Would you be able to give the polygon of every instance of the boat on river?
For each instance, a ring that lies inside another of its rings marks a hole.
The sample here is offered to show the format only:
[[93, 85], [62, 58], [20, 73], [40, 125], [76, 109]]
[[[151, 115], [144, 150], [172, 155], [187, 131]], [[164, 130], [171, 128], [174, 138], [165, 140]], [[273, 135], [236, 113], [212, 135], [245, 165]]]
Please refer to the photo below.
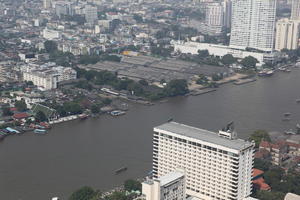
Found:
[[258, 75], [258, 76], [263, 77], [268, 77], [273, 75], [274, 73], [274, 71], [272, 70], [263, 70], [259, 72]]
[[44, 129], [36, 129], [35, 128], [34, 133], [39, 134], [45, 134], [48, 132]]
[[115, 171], [115, 174], [118, 174], [127, 170], [127, 167], [122, 167], [118, 169]]
[[88, 115], [86, 114], [80, 114], [79, 117], [80, 120], [84, 120], [88, 118]]
[[286, 112], [285, 114], [284, 112], [284, 116], [290, 116], [292, 114], [290, 112]]
[[115, 111], [111, 111], [110, 114], [113, 116], [118, 116], [126, 114], [126, 112], [125, 111], [117, 110], [113, 110]]
[[287, 135], [296, 135], [296, 133], [291, 129], [290, 130], [283, 132]]

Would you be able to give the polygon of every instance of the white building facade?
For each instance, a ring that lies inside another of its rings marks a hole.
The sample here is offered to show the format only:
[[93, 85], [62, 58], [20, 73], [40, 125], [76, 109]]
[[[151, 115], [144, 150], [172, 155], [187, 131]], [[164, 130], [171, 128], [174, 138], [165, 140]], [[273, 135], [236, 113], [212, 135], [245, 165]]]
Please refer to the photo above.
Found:
[[189, 42], [185, 42], [187, 43], [178, 43], [174, 44], [174, 49], [175, 53], [177, 51], [186, 54], [198, 54], [198, 50], [208, 50], [209, 54], [215, 56], [222, 57], [227, 54], [231, 54], [234, 58], [242, 59], [248, 56], [252, 56], [258, 60], [258, 65], [262, 65], [265, 63], [276, 61], [278, 59], [280, 59], [280, 54], [277, 52], [267, 53], [253, 52], [244, 50], [246, 49], [241, 49], [223, 45], [219, 45], [207, 43]]
[[51, 8], [52, 5], [52, 1], [50, 0], [43, 0], [43, 7], [44, 9], [48, 9]]
[[52, 40], [59, 39], [61, 36], [60, 32], [56, 31], [57, 30], [53, 30], [46, 28], [45, 28], [42, 33], [44, 38], [48, 40]]
[[168, 174], [157, 179], [151, 180], [146, 180], [146, 181], [142, 183], [142, 193], [146, 198], [146, 200], [175, 200], [173, 199], [180, 200], [184, 200], [186, 199], [186, 195], [185, 190], [186, 190], [185, 181], [185, 174], [179, 171], [173, 171], [175, 172], [168, 173]]
[[208, 3], [206, 7], [206, 13], [205, 22], [207, 31], [211, 33], [219, 34], [223, 31], [224, 25], [224, 8], [222, 3], [214, 2], [212, 3]]
[[93, 24], [98, 20], [97, 7], [95, 7], [90, 5], [86, 5], [85, 8], [85, 18], [87, 23], [89, 24]]
[[32, 81], [34, 85], [38, 86], [41, 90], [47, 90], [56, 89], [58, 83], [64, 81], [73, 80], [77, 78], [77, 72], [73, 69], [69, 67], [55, 66], [55, 63], [47, 63], [43, 65], [29, 65], [22, 67], [21, 72], [23, 75], [23, 80], [26, 81]]
[[286, 49], [293, 50], [298, 48], [299, 46], [299, 42], [300, 24], [300, 20], [291, 20], [287, 18], [286, 18], [279, 20], [276, 24], [276, 33], [275, 50], [281, 51], [279, 50]]
[[276, 9], [276, 0], [233, 0], [232, 5], [232, 25], [230, 42], [230, 46], [243, 48], [248, 47], [264, 51], [272, 51], [274, 46], [275, 25]]
[[34, 72], [24, 72], [23, 75], [23, 80], [26, 81], [32, 81], [34, 85], [35, 85], [41, 89], [42, 90], [49, 90], [57, 88], [58, 76], [51, 73], [50, 74], [46, 73]]
[[291, 15], [291, 19], [294, 20], [300, 20], [300, 1], [298, 0], [292, 0], [292, 4]]
[[154, 128], [153, 145], [153, 171], [154, 177], [161, 177], [179, 168], [185, 169], [186, 175], [186, 191], [187, 195], [194, 196], [202, 200], [242, 200], [250, 196], [252, 188], [251, 178], [252, 174], [254, 144], [237, 138], [227, 132], [221, 132], [219, 134], [174, 122], [169, 122]]

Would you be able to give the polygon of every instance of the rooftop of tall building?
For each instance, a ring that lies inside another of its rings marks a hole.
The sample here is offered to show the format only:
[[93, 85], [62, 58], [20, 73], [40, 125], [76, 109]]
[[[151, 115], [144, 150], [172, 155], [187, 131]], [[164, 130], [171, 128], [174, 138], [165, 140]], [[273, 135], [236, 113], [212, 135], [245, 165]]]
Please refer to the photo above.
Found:
[[236, 150], [242, 150], [250, 147], [255, 145], [251, 142], [247, 141], [237, 138], [238, 139], [230, 139], [223, 137], [219, 136], [217, 133], [210, 131], [182, 124], [175, 122], [168, 122], [166, 123], [161, 125], [154, 128], [154, 131], [159, 130], [165, 131], [181, 135], [187, 137], [197, 139], [206, 142], [218, 145]]

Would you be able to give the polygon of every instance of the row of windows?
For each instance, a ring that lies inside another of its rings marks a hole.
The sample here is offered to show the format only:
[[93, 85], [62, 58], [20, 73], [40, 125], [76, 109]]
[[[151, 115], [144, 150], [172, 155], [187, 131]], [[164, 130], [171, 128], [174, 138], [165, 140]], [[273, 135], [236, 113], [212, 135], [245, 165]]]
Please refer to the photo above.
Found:
[[220, 149], [215, 148], [213, 147], [198, 143], [190, 141], [188, 141], [185, 139], [179, 138], [174, 136], [166, 135], [168, 134], [159, 133], [159, 137], [160, 136], [163, 138], [161, 139], [166, 138], [170, 140], [177, 141], [181, 143], [188, 144], [195, 146], [204, 148], [212, 151], [219, 152], [223, 154], [226, 154], [231, 156], [238, 157], [238, 154], [233, 154], [235, 153], [230, 152]]

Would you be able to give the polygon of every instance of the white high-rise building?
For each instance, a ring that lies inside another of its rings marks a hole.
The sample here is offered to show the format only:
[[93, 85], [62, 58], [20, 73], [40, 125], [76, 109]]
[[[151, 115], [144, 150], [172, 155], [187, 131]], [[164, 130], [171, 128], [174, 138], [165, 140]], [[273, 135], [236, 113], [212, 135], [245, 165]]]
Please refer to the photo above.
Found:
[[230, 46], [238, 48], [246, 48], [248, 47], [265, 51], [272, 51], [274, 46], [275, 25], [276, 9], [276, 0], [233, 0], [232, 5], [232, 25], [230, 42]]
[[235, 132], [230, 129], [229, 124], [224, 131], [220, 131], [219, 134], [205, 130], [173, 122], [169, 122], [154, 128], [153, 145], [153, 174], [155, 178], [163, 176], [179, 168], [184, 169], [186, 174], [186, 191], [187, 195], [194, 196], [202, 200], [215, 200], [219, 199], [226, 200], [242, 200], [250, 196], [252, 188], [251, 176], [252, 175], [254, 143], [248, 142], [237, 138]]
[[300, 20], [300, 1], [298, 0], [292, 0], [292, 4], [291, 15], [291, 19], [294, 20]]
[[85, 8], [85, 18], [87, 23], [89, 24], [93, 24], [97, 21], [95, 20], [98, 20], [97, 7], [92, 6], [90, 5], [86, 5]]
[[43, 7], [44, 9], [48, 9], [51, 8], [52, 4], [52, 0], [43, 0]]
[[279, 20], [276, 24], [276, 34], [275, 49], [279, 51], [283, 49], [287, 49], [291, 50], [296, 49], [299, 47], [300, 25], [300, 20], [291, 20], [287, 18], [286, 18]]
[[224, 25], [224, 10], [223, 5], [224, 4], [215, 2], [213, 3], [208, 3], [206, 7], [206, 12], [205, 23], [207, 27], [209, 32], [219, 34], [222, 32]]
[[185, 181], [185, 174], [179, 171], [173, 171], [175, 172], [168, 173], [168, 174], [157, 179], [151, 180], [146, 180], [146, 181], [142, 183], [142, 194], [145, 195], [146, 200], [175, 200], [173, 199], [180, 200], [184, 200], [186, 199], [186, 195], [185, 190], [186, 190]]

